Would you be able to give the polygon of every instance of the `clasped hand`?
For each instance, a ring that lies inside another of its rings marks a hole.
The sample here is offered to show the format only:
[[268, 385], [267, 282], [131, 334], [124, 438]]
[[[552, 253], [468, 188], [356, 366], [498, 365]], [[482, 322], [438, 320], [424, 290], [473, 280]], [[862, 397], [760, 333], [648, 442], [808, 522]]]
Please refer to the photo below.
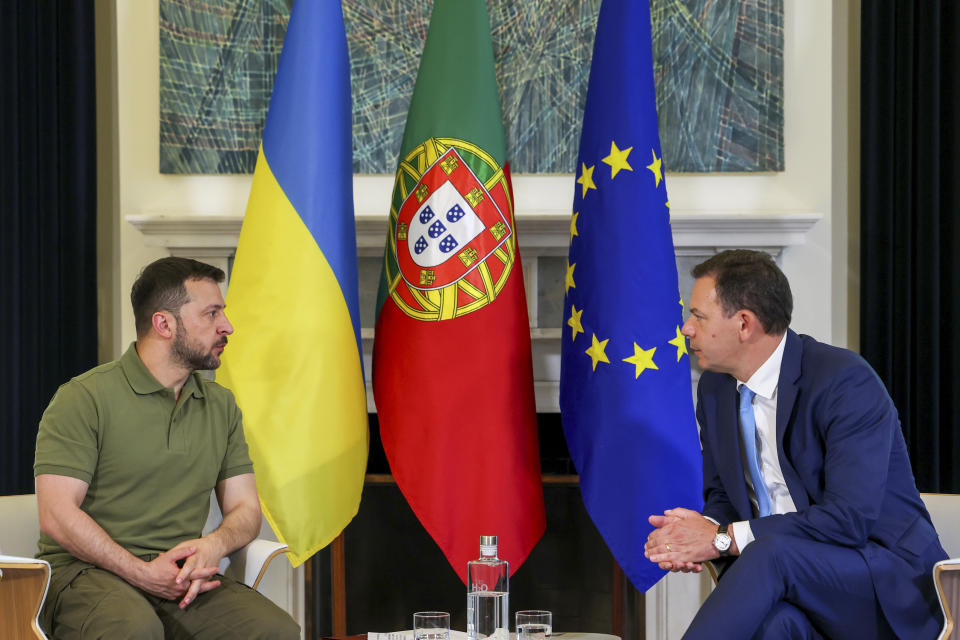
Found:
[[716, 558], [719, 555], [712, 543], [718, 526], [705, 518], [698, 512], [682, 508], [666, 510], [663, 515], [650, 515], [649, 522], [656, 528], [649, 535], [644, 548], [644, 554], [649, 560], [658, 564], [663, 570], [699, 573], [703, 569], [702, 562]]
[[[179, 606], [182, 610], [193, 601], [199, 593], [210, 591], [221, 584], [219, 580], [211, 580], [219, 571], [219, 562], [222, 557], [212, 540], [201, 538], [182, 542], [144, 565], [137, 586], [150, 593], [166, 599], [173, 600], [180, 598]], [[182, 561], [182, 566], [177, 565]]]

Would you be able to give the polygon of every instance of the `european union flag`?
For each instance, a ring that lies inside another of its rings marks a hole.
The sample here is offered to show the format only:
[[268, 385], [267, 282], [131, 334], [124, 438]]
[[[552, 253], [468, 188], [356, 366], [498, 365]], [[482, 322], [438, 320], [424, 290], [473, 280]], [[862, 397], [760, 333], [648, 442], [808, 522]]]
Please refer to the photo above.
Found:
[[563, 424], [568, 445], [578, 471], [584, 504], [610, 549], [634, 586], [643, 592], [662, 578], [663, 571], [643, 557], [643, 544], [652, 529], [647, 516], [680, 506], [698, 510], [702, 506], [700, 449], [693, 407], [689, 358], [681, 332], [682, 311], [657, 124], [648, 2], [605, 1], [600, 9], [577, 167], [568, 264], [566, 274], [560, 398]]

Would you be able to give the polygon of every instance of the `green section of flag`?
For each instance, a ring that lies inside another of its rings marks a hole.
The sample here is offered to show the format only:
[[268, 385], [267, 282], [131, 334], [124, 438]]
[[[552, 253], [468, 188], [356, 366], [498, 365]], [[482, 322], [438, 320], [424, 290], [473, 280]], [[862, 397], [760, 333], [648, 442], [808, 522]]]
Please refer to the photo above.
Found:
[[412, 148], [432, 136], [456, 137], [480, 146], [502, 164], [505, 158], [505, 142], [487, 10], [483, 0], [436, 0], [418, 73], [401, 147], [400, 158], [405, 157]]
[[[505, 160], [505, 142], [487, 10], [483, 0], [436, 0], [433, 10], [402, 142], [398, 164], [416, 147], [431, 137], [457, 138], [479, 146], [502, 166]], [[378, 315], [387, 296], [387, 278], [397, 276], [397, 266], [388, 240], [377, 300]], [[397, 193], [408, 193], [416, 182], [399, 168], [397, 180], [405, 182], [404, 189], [394, 189], [393, 213], [390, 217], [388, 235], [394, 233], [395, 213], [399, 208]], [[471, 162], [472, 158], [464, 157], [474, 171], [484, 168], [483, 163]], [[490, 176], [477, 174], [482, 182]]]

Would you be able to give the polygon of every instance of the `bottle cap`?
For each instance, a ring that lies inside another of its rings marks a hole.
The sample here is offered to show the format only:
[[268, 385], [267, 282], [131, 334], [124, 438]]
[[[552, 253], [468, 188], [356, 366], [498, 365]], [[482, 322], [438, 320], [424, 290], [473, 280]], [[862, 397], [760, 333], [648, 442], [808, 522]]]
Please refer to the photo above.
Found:
[[497, 536], [480, 536], [480, 545], [481, 555], [486, 556], [495, 556], [497, 551]]

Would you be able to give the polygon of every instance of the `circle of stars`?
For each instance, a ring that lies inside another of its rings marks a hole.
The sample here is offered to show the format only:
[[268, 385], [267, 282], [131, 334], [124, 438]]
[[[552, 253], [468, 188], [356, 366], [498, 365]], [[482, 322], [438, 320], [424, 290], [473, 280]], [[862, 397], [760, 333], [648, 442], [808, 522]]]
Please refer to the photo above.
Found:
[[[635, 379], [647, 370], [656, 371], [660, 369], [654, 358], [659, 346], [641, 347], [635, 340], [632, 344], [632, 353], [621, 361], [632, 365]], [[609, 154], [600, 160], [610, 168], [610, 180], [614, 180], [621, 171], [634, 172], [628, 158], [633, 150], [632, 146], [621, 149], [612, 139]], [[610, 338], [600, 339], [595, 333], [591, 333], [590, 346], [583, 352], [590, 358], [593, 372], [601, 364], [612, 364], [606, 352]], [[586, 199], [590, 191], [598, 189], [594, 179], [595, 165], [588, 166], [582, 162], [580, 173], [575, 182], [581, 186], [581, 199]], [[578, 309], [572, 303], [570, 313], [566, 324], [571, 329], [570, 337], [572, 342], [576, 342], [579, 334], [586, 334], [583, 325], [584, 309]], [[679, 326], [675, 326], [675, 336], [663, 343], [674, 348], [677, 363], [687, 352], [686, 341]], [[658, 189], [663, 179], [662, 168], [662, 158], [657, 157], [655, 149], [651, 149], [652, 162], [646, 166], [654, 181], [654, 187]], [[565, 278], [565, 296], [572, 288], [576, 288], [575, 273], [576, 263], [568, 263]], [[572, 212], [570, 228], [570, 245], [579, 235], [577, 226], [580, 212]], [[679, 301], [681, 308], [684, 304], [681, 297]], [[669, 209], [669, 201], [666, 205]]]

